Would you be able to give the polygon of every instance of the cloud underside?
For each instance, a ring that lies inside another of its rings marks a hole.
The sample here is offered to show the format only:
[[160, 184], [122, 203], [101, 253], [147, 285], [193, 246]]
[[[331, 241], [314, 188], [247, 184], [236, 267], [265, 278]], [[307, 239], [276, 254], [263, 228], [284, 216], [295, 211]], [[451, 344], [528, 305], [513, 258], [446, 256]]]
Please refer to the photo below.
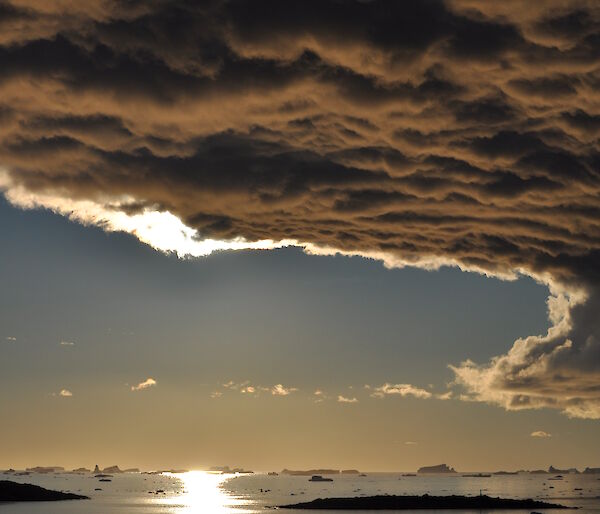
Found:
[[510, 409], [550, 407], [575, 417], [600, 418], [600, 209], [599, 205], [600, 133], [600, 5], [591, 1], [529, 3], [456, 1], [440, 2], [217, 0], [199, 3], [89, 1], [83, 7], [60, 1], [14, 0], [0, 8], [0, 186], [13, 204], [27, 208], [46, 207], [84, 223], [128, 232], [159, 250], [198, 256], [219, 250], [299, 245], [311, 253], [360, 255], [384, 261], [389, 266], [418, 266], [433, 269], [445, 264], [509, 279], [523, 272], [550, 286], [549, 310], [552, 327], [547, 334], [519, 339], [508, 352], [481, 366], [470, 361], [452, 367], [465, 400], [490, 402]]

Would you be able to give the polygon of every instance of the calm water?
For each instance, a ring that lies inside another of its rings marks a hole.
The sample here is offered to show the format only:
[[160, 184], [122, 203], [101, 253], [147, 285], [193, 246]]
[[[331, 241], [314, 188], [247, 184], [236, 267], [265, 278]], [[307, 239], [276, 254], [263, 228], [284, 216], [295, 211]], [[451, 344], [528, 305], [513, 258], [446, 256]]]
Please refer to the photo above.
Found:
[[[529, 475], [493, 476], [489, 478], [468, 478], [460, 476], [429, 476], [403, 477], [398, 473], [372, 473], [365, 477], [351, 476], [338, 476], [330, 483], [310, 483], [306, 477], [268, 476], [261, 474], [246, 476], [219, 475], [202, 472], [192, 472], [178, 475], [155, 475], [133, 474], [115, 475], [110, 482], [101, 482], [91, 476], [61, 474], [45, 475], [34, 475], [19, 477], [0, 475], [0, 479], [4, 478], [25, 483], [32, 483], [53, 489], [80, 493], [92, 497], [90, 501], [53, 502], [12, 504], [0, 504], [0, 514], [142, 514], [251, 513], [264, 512], [272, 506], [311, 500], [320, 497], [372, 495], [379, 494], [422, 494], [427, 493], [440, 495], [455, 494], [474, 495], [482, 492], [487, 495], [515, 498], [536, 498], [578, 507], [581, 514], [600, 514], [600, 477], [592, 475], [565, 475], [563, 480], [548, 480], [552, 475]], [[522, 514], [530, 511], [510, 511], [514, 514]], [[157, 489], [165, 492], [156, 494]]]

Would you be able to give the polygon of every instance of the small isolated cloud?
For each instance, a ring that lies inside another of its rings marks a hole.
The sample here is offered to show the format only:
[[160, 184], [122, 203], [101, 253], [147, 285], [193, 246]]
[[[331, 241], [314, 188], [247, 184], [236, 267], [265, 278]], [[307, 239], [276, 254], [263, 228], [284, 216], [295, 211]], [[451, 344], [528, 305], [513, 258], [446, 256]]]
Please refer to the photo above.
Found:
[[315, 403], [321, 403], [327, 398], [325, 394], [322, 390], [318, 389], [316, 389], [313, 394]]
[[17, 341], [17, 338], [12, 336], [7, 336], [6, 339], [7, 341], [11, 341], [13, 342]]
[[59, 396], [64, 397], [72, 397], [73, 395], [74, 394], [70, 391], [66, 389], [62, 389], [59, 394]]
[[413, 441], [405, 441], [404, 444], [407, 445], [411, 446], [419, 444], [417, 442]]
[[337, 399], [338, 402], [343, 403], [357, 403], [358, 401], [359, 400], [355, 397], [349, 398], [350, 397], [345, 397], [341, 395], [339, 395]]
[[286, 396], [293, 392], [297, 391], [299, 389], [295, 388], [287, 388], [285, 387], [281, 384], [277, 384], [271, 388], [271, 394], [277, 396]]
[[540, 438], [549, 438], [553, 436], [549, 433], [542, 430], [537, 430], [539, 431], [535, 431], [530, 434], [531, 437]]
[[246, 390], [249, 385], [252, 389], [253, 387], [254, 386], [250, 386], [250, 381], [248, 380], [238, 383], [231, 380], [227, 382], [222, 384], [223, 388], [231, 390], [238, 390], [241, 392], [250, 392]]
[[386, 383], [379, 387], [374, 387], [371, 396], [377, 398], [382, 398], [388, 395], [399, 395], [403, 397], [410, 396], [418, 398], [427, 399], [432, 397], [432, 393], [424, 389], [419, 388], [409, 384], [394, 384]]
[[222, 397], [223, 393], [220, 391], [213, 391], [210, 395], [210, 397], [214, 399]]
[[252, 394], [256, 392], [256, 388], [253, 386], [246, 386], [241, 389], [240, 392], [245, 394], [246, 393]]
[[141, 382], [137, 385], [135, 386], [131, 386], [131, 390], [134, 391], [138, 391], [143, 390], [156, 385], [157, 383], [155, 379], [151, 378], [147, 378], [145, 381]]
[[74, 346], [75, 344], [74, 342], [66, 341], [62, 340], [64, 341], [60, 341], [60, 346], [71, 347], [69, 346]]

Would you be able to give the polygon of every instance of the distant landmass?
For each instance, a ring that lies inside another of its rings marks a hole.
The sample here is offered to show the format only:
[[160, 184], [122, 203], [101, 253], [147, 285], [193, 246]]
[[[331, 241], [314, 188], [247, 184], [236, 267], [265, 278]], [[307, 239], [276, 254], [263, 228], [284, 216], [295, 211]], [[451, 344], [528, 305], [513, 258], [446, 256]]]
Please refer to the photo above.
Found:
[[592, 468], [586, 467], [584, 471], [582, 472], [585, 474], [600, 474], [600, 467], [598, 468]]
[[28, 468], [27, 467], [25, 471], [29, 472], [46, 474], [47, 473], [51, 473], [62, 472], [66, 469], [65, 468], [60, 466], [38, 466], [36, 467]]
[[485, 495], [472, 497], [464, 496], [431, 496], [427, 495], [419, 496], [386, 496], [355, 497], [351, 498], [332, 498], [318, 499], [308, 502], [281, 506], [280, 508], [314, 510], [440, 510], [454, 510], [458, 509], [481, 510], [500, 509], [504, 510], [525, 509], [566, 509], [570, 507], [529, 499], [507, 499], [491, 497]]
[[236, 473], [243, 474], [253, 474], [254, 472], [250, 470], [246, 470], [242, 468], [239, 467], [235, 468], [231, 468], [228, 466], [214, 466], [209, 468], [209, 471], [214, 472], [219, 472], [225, 474], [232, 474]]
[[455, 469], [450, 467], [445, 464], [438, 464], [440, 465], [428, 466], [422, 467], [418, 469], [418, 473], [456, 473]]
[[116, 465], [112, 466], [110, 466], [102, 470], [102, 473], [109, 474], [116, 474], [123, 473], [123, 471]]
[[0, 482], [0, 502], [20, 502], [43, 501], [53, 501], [72, 500], [89, 499], [89, 497], [76, 494], [50, 490], [30, 484], [22, 484], [4, 480]]
[[548, 473], [559, 474], [568, 474], [572, 473], [575, 474], [579, 474], [579, 471], [575, 468], [561, 469], [555, 468], [551, 465], [548, 470]]
[[325, 475], [331, 475], [340, 473], [340, 469], [322, 469], [300, 470], [293, 470], [283, 469], [281, 473], [284, 474], [294, 476], [302, 476]]

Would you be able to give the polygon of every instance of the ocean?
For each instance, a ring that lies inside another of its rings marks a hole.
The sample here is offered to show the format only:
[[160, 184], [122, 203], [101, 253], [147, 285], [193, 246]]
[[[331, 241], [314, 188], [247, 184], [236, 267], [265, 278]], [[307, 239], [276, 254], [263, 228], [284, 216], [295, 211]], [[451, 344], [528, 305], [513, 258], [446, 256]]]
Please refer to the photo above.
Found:
[[[186, 473], [153, 475], [136, 473], [115, 474], [109, 482], [101, 482], [92, 475], [56, 474], [32, 474], [28, 476], [0, 475], [0, 479], [6, 479], [89, 496], [91, 500], [56, 502], [0, 504], [0, 514], [171, 514], [222, 513], [241, 514], [266, 512], [276, 506], [307, 501], [321, 497], [333, 497], [389, 494], [474, 495], [483, 494], [508, 498], [532, 498], [579, 508], [579, 514], [600, 514], [600, 475], [565, 475], [559, 480], [549, 480], [554, 476], [522, 473], [518, 475], [493, 475], [489, 477], [464, 477], [460, 474], [446, 475], [403, 476], [399, 473], [369, 473], [363, 477], [352, 475], [336, 475], [333, 482], [309, 482], [306, 476], [269, 476], [265, 474], [241, 475], [222, 475], [199, 471]], [[513, 514], [531, 514], [527, 511], [509, 511]], [[543, 509], [544, 514], [552, 512], [548, 509]]]

